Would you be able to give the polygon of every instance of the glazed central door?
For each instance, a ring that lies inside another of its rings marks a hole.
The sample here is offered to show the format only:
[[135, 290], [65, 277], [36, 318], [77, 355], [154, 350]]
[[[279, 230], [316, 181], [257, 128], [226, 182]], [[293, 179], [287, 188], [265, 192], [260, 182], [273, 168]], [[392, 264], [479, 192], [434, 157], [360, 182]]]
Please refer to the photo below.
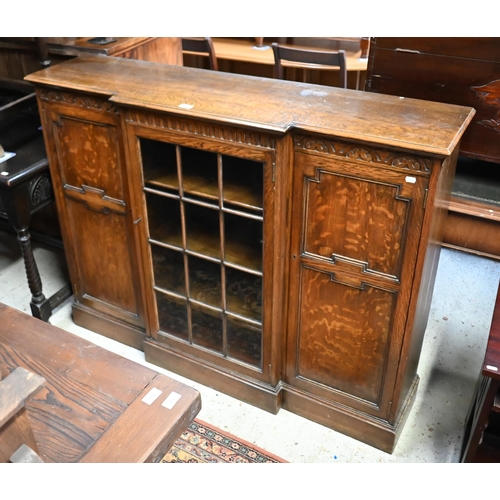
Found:
[[296, 225], [292, 232], [290, 289], [291, 309], [286, 375], [287, 383], [320, 397], [324, 397], [381, 417], [388, 414], [404, 330], [424, 207], [427, 175], [365, 165], [360, 162], [328, 158], [297, 152], [294, 181], [293, 220]]
[[141, 239], [148, 257], [147, 286], [148, 301], [151, 305], [149, 333], [154, 340], [167, 348], [186, 354], [205, 363], [212, 363], [263, 381], [269, 380], [271, 360], [271, 335], [266, 335], [268, 321], [272, 313], [273, 234], [271, 228], [274, 199], [263, 195], [272, 188], [271, 167], [275, 152], [233, 146], [207, 141], [201, 144], [197, 137], [136, 127], [134, 131], [134, 141], [143, 174], [142, 185], [145, 225]]

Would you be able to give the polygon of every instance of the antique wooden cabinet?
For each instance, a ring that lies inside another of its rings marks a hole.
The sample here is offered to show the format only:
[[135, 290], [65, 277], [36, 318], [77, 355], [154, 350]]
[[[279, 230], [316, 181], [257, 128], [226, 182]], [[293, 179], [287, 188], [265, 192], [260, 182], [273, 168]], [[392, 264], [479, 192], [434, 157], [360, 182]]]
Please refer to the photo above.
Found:
[[75, 296], [74, 317], [76, 323], [145, 350], [145, 359], [274, 413], [282, 407], [392, 453], [418, 387], [417, 366], [430, 304], [443, 227], [460, 138], [475, 112], [470, 108], [269, 79], [110, 58], [89, 57], [67, 62], [28, 76], [36, 87]]

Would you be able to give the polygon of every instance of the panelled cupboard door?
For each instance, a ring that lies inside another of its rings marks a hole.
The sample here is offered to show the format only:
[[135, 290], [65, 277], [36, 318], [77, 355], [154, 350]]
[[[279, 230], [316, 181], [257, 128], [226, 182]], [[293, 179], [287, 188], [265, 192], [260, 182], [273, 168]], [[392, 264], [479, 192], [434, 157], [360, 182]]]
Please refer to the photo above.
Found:
[[41, 95], [47, 123], [46, 133], [53, 138], [49, 142], [52, 148], [50, 152], [51, 170], [65, 242], [73, 289], [77, 301], [92, 308], [133, 325], [142, 326], [144, 322], [138, 297], [138, 277], [133, 265], [134, 261], [130, 211], [127, 205], [124, 174], [122, 169], [123, 157], [119, 114], [110, 104], [93, 97], [75, 98], [70, 94], [50, 92]]
[[297, 226], [292, 230], [290, 288], [290, 320], [286, 382], [321, 398], [325, 398], [385, 419], [389, 412], [403, 337], [405, 333], [407, 312], [422, 222], [428, 177], [428, 173], [404, 171], [354, 160], [330, 158], [319, 155], [296, 152], [292, 219]]

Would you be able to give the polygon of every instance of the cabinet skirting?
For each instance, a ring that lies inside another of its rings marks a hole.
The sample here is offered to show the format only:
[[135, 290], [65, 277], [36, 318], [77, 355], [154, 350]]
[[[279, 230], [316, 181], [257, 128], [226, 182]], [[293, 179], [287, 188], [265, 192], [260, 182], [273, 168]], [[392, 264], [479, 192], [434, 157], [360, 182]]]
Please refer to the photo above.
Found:
[[219, 366], [199, 359], [194, 359], [185, 353], [174, 349], [149, 338], [145, 338], [143, 346], [146, 361], [162, 367], [168, 370], [224, 393], [252, 405], [274, 414], [278, 412], [281, 406], [281, 382], [274, 387], [261, 381], [244, 376], [234, 371], [223, 369]]
[[337, 404], [333, 401], [315, 396], [308, 392], [301, 391], [294, 387], [283, 383], [283, 393], [282, 408], [370, 445], [388, 453], [393, 453], [399, 437], [410, 412], [415, 399], [420, 378], [416, 376], [396, 421], [393, 425], [388, 422], [359, 411], [355, 411], [344, 405]]
[[89, 307], [77, 302], [73, 304], [72, 309], [73, 321], [77, 325], [92, 331], [97, 332], [107, 337], [139, 350], [143, 350], [143, 341], [145, 337], [145, 330], [134, 326], [107, 315], [95, 309]]

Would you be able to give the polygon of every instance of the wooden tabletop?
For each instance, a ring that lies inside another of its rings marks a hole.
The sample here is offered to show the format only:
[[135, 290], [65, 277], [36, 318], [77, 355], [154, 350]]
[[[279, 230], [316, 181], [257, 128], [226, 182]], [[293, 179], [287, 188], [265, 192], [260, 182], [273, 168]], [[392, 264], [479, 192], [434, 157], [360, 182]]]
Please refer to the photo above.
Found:
[[492, 321], [483, 366], [482, 375], [499, 380], [500, 380], [500, 288], [499, 288], [494, 309]]
[[[268, 65], [274, 65], [274, 57], [272, 47], [268, 44], [260, 47], [251, 41], [247, 40], [241, 40], [217, 38], [213, 38], [214, 50], [218, 59], [230, 60]], [[367, 67], [368, 59], [361, 59], [361, 50], [354, 52], [346, 51], [346, 63], [347, 71], [366, 71]], [[290, 66], [294, 64], [284, 61], [282, 65]], [[307, 49], [311, 49], [311, 47], [301, 47]], [[328, 70], [328, 67], [323, 68]]]
[[108, 351], [76, 336], [0, 303], [0, 374], [3, 379], [17, 367], [23, 367], [43, 377], [47, 383], [27, 405], [39, 454], [44, 462], [106, 462], [115, 463], [158, 462], [201, 409], [200, 393], [188, 386]]
[[285, 133], [293, 128], [299, 131], [323, 133], [341, 138], [398, 147], [439, 155], [451, 155], [475, 111], [469, 107], [411, 99], [319, 85], [243, 75], [110, 57], [78, 57], [27, 76], [26, 80], [36, 84], [103, 95], [117, 104], [172, 113], [176, 115], [269, 131]]

